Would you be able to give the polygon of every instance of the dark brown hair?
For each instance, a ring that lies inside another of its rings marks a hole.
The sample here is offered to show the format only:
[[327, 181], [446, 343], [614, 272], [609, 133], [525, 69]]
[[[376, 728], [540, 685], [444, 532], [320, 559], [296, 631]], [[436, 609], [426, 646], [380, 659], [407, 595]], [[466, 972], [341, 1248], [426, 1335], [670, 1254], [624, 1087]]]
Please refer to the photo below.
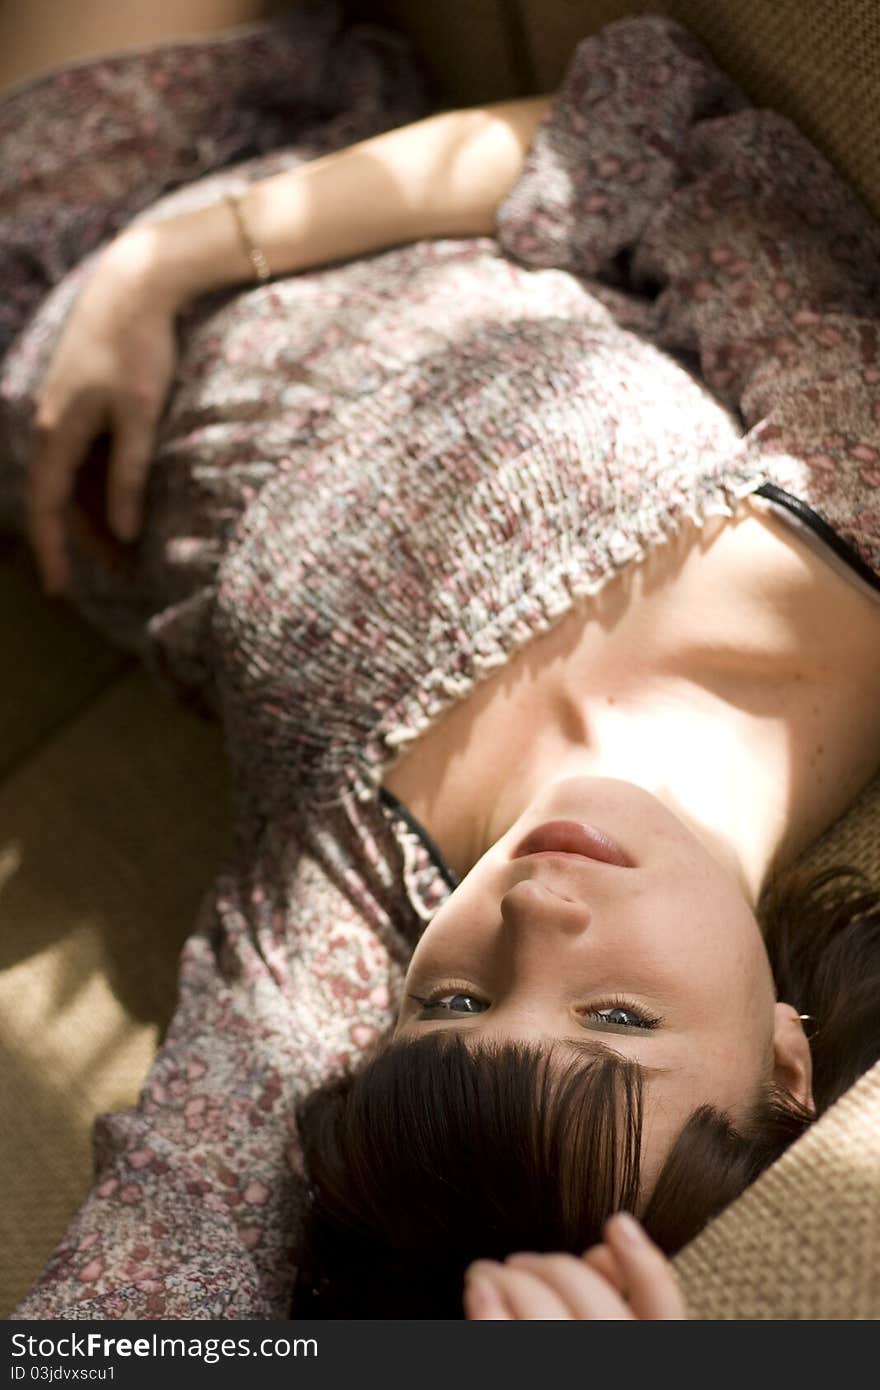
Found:
[[[518, 1045], [471, 1048], [455, 1033], [435, 1032], [423, 1038], [385, 1045], [360, 1071], [330, 1083], [311, 1096], [297, 1113], [310, 1187], [292, 1317], [460, 1318], [462, 1272], [475, 1257], [502, 1258], [515, 1249], [581, 1251], [600, 1239], [604, 1221], [615, 1209], [637, 1209], [642, 1119], [642, 1080], [639, 1067], [612, 1057], [556, 1064], [552, 1049]], [[877, 1057], [880, 1050], [880, 898], [857, 871], [847, 867], [811, 875], [791, 869], [769, 885], [758, 907], [779, 996], [816, 1018], [813, 1042], [815, 1112], [820, 1115]], [[728, 1117], [704, 1105], [688, 1119], [664, 1164], [640, 1217], [650, 1235], [669, 1255], [678, 1250], [804, 1132], [813, 1118], [787, 1096], [769, 1092], [756, 1100], [748, 1121], [735, 1129]]]

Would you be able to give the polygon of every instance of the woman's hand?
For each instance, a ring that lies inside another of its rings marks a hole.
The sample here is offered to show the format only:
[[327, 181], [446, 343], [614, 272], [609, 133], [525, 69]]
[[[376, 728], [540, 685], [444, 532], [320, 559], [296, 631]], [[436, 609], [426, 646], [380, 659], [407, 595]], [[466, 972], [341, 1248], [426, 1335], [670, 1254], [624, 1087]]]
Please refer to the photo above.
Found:
[[36, 412], [37, 445], [28, 482], [26, 505], [28, 530], [43, 584], [49, 593], [61, 593], [69, 579], [66, 540], [69, 530], [88, 541], [97, 539], [73, 504], [78, 475], [100, 437], [109, 436], [106, 506], [110, 530], [123, 542], [134, 540], [140, 527], [143, 497], [157, 425], [174, 371], [176, 355], [174, 320], [177, 305], [159, 290], [150, 274], [149, 239], [126, 232], [101, 254], [71, 313], [48, 369]]
[[635, 1319], [681, 1320], [687, 1317], [684, 1301], [671, 1264], [630, 1215], [618, 1213], [604, 1225], [604, 1243], [591, 1248], [581, 1259], [569, 1254], [515, 1254], [502, 1263], [478, 1260], [467, 1270], [464, 1298], [465, 1315], [471, 1320], [558, 1320], [577, 1319], [610, 1320]]

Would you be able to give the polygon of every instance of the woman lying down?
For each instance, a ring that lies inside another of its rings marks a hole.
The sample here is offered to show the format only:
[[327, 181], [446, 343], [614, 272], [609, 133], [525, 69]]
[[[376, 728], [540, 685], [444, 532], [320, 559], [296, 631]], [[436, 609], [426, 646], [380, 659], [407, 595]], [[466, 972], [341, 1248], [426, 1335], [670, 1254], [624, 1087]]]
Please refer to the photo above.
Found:
[[[18, 1317], [680, 1318], [687, 1314], [670, 1259], [802, 1134], [878, 1058], [880, 927], [876, 891], [854, 870], [811, 872], [808, 851], [880, 768], [880, 413], [877, 408], [880, 232], [856, 199], [787, 120], [753, 108], [681, 26], [654, 16], [617, 23], [579, 45], [556, 95], [429, 115], [401, 42], [376, 28], [341, 30], [328, 7], [227, 35], [94, 60], [13, 89], [0, 108], [22, 160], [56, 160], [38, 203], [24, 173], [4, 246], [21, 246], [1, 379], [11, 446], [4, 481], [11, 523], [27, 529], [43, 578], [192, 704], [222, 720], [233, 777], [237, 838], [182, 955], [178, 1009], [134, 1110], [97, 1121], [95, 1186]], [[62, 141], [88, 105], [91, 161], [79, 167]]]

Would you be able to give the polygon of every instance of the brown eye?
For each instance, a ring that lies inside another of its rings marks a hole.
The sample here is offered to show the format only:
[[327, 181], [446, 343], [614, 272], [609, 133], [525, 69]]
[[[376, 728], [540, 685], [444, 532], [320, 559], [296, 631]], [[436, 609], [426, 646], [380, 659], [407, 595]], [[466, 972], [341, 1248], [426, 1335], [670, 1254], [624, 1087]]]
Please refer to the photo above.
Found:
[[427, 997], [411, 996], [420, 1006], [423, 1012], [434, 1010], [458, 1013], [478, 1013], [483, 1011], [486, 1006], [472, 995], [465, 993], [451, 993], [444, 995]]
[[582, 1010], [582, 1017], [586, 1020], [592, 1020], [599, 1025], [615, 1028], [650, 1030], [656, 1028], [663, 1022], [661, 1018], [647, 1014], [644, 1010], [623, 1002], [610, 1002]]

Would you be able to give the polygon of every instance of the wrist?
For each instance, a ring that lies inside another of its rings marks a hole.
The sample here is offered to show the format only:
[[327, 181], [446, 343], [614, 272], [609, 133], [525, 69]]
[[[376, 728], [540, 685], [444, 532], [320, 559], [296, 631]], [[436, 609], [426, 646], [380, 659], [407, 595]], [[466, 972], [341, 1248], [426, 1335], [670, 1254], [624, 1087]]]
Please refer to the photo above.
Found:
[[194, 299], [213, 291], [250, 282], [255, 276], [242, 245], [234, 214], [226, 200], [222, 199], [207, 206], [154, 222], [138, 223], [124, 230], [107, 249], [110, 261], [135, 295], [144, 294], [150, 304], [175, 315]]
[[107, 247], [104, 254], [104, 269], [113, 275], [121, 291], [131, 304], [146, 304], [175, 316], [184, 305], [187, 297], [179, 277], [164, 251], [164, 240], [159, 233], [161, 223], [149, 224], [138, 224], [123, 231]]

